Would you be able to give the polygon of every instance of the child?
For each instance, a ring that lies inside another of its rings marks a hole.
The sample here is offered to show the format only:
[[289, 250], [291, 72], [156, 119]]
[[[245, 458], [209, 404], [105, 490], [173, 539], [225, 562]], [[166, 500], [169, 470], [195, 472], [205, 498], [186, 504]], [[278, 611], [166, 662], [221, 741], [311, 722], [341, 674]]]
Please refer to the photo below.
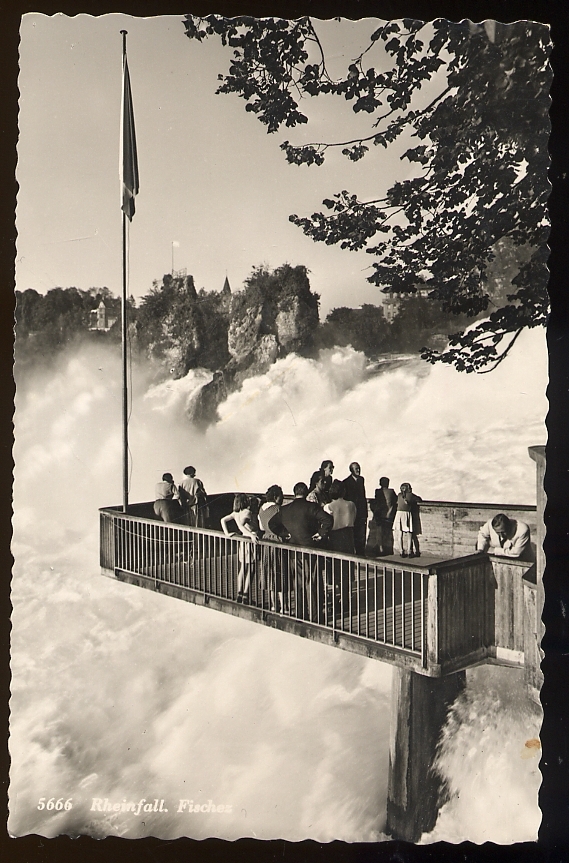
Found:
[[[421, 526], [419, 512], [419, 504], [423, 499], [412, 493], [411, 483], [403, 483], [400, 487], [400, 493], [397, 498], [397, 510], [393, 527], [394, 531], [399, 536], [401, 552], [401, 557], [420, 557], [420, 553], [418, 537], [421, 533]], [[407, 533], [409, 537], [409, 553], [405, 551], [404, 537]]]

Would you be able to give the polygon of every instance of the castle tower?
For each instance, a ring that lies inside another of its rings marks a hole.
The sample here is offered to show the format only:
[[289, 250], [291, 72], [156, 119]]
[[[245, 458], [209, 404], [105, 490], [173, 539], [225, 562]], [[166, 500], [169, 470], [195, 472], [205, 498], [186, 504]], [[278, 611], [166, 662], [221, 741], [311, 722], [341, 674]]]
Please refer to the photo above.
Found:
[[97, 318], [96, 329], [107, 329], [107, 314], [105, 305], [102, 298], [97, 309]]
[[231, 288], [228, 279], [227, 274], [223, 286], [221, 293], [221, 307], [223, 311], [227, 314], [230, 312], [232, 295]]

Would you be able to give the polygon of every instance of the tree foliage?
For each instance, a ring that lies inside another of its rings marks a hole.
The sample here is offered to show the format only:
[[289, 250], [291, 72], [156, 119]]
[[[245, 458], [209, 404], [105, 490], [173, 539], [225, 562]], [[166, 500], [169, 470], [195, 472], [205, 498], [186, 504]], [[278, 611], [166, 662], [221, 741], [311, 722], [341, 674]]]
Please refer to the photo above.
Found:
[[[46, 361], [53, 357], [62, 349], [79, 339], [90, 337], [91, 313], [103, 299], [110, 317], [120, 318], [120, 299], [114, 297], [106, 287], [81, 290], [74, 287], [67, 288], [55, 287], [43, 295], [32, 289], [16, 293], [15, 330], [16, 338], [15, 345], [16, 359], [24, 364], [28, 362]], [[120, 328], [116, 324], [105, 337], [120, 340]], [[102, 333], [96, 333], [94, 337], [100, 337]]]
[[[332, 309], [320, 326], [316, 339], [318, 347], [350, 346], [364, 353], [370, 359], [376, 359], [386, 353], [415, 352], [428, 349], [422, 347], [427, 343], [432, 350], [438, 345], [450, 326], [457, 323], [452, 314], [443, 310], [440, 302], [414, 293], [405, 293], [399, 301], [397, 311], [392, 322], [388, 322], [381, 307], [366, 303], [359, 308], [340, 307]], [[469, 322], [465, 314], [458, 317], [459, 323], [464, 326]]]
[[319, 296], [311, 290], [308, 274], [308, 269], [302, 265], [293, 266], [286, 263], [271, 271], [264, 263], [253, 267], [251, 274], [244, 280], [244, 292], [235, 295], [235, 303], [240, 302], [249, 307], [257, 305], [271, 305], [280, 310], [290, 309], [297, 298], [310, 308], [318, 310], [319, 302]]
[[203, 367], [213, 370], [222, 367], [229, 359], [227, 345], [228, 307], [221, 293], [201, 291], [197, 293], [191, 276], [182, 278], [168, 274], [141, 299], [136, 322], [138, 346], [151, 356], [161, 360], [165, 358], [175, 356], [173, 371], [175, 377], [184, 376], [190, 368]]
[[[184, 21], [188, 37], [200, 41], [215, 35], [233, 51], [228, 73], [219, 75], [218, 93], [235, 93], [271, 132], [307, 124], [306, 98], [333, 95], [350, 103], [354, 114], [370, 114], [369, 135], [300, 144], [280, 143], [286, 158], [293, 165], [323, 165], [328, 151], [337, 148], [352, 162], [368, 156], [376, 147], [387, 148], [407, 130], [416, 141], [401, 157], [419, 168], [419, 175], [393, 184], [382, 199], [371, 199], [344, 189], [323, 200], [324, 209], [309, 216], [289, 216], [311, 239], [351, 250], [365, 249], [373, 258], [371, 282], [384, 290], [409, 291], [409, 278], [430, 288], [430, 295], [447, 312], [485, 319], [451, 337], [447, 351], [423, 350], [425, 360], [451, 362], [460, 370], [476, 371], [495, 366], [525, 326], [544, 325], [547, 314], [546, 272], [544, 247], [548, 234], [547, 217], [549, 34], [545, 25], [524, 21], [509, 24], [436, 21], [428, 24], [408, 19], [372, 25], [368, 46], [348, 63], [345, 75], [334, 80], [327, 69], [325, 50], [310, 17], [292, 21], [211, 15], [204, 18], [188, 15]], [[494, 258], [497, 244], [506, 238], [517, 246], [534, 249], [534, 256], [521, 269], [506, 303], [489, 314], [488, 268]]]
[[376, 359], [381, 352], [392, 350], [391, 333], [391, 328], [386, 320], [381, 307], [365, 304], [360, 308], [338, 307], [331, 310], [326, 319], [320, 326], [317, 336], [317, 346], [327, 348], [350, 345], [355, 349], [364, 352], [368, 358]]

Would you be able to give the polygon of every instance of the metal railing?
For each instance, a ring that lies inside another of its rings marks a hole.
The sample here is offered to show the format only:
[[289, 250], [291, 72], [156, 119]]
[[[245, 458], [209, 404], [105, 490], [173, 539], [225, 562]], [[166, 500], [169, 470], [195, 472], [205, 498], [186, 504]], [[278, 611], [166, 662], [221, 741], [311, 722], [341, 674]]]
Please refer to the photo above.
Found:
[[419, 665], [427, 665], [426, 624], [429, 570], [425, 568], [403, 568], [353, 556], [265, 541], [253, 542], [245, 538], [228, 537], [219, 531], [160, 522], [106, 509], [101, 511], [101, 567], [116, 574], [123, 573], [142, 576], [159, 584], [172, 585], [211, 597], [216, 597], [343, 634], [386, 646], [405, 654]]

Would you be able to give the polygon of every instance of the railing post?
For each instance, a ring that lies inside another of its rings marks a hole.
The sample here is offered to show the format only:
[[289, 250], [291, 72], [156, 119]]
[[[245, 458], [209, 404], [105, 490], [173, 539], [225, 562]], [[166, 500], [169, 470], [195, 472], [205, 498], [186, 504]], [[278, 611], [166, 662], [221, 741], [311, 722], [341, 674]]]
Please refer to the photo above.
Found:
[[115, 522], [113, 516], [101, 511], [100, 516], [100, 566], [105, 573], [114, 572], [116, 565], [115, 530]]
[[[241, 556], [250, 564], [250, 605], [263, 610], [268, 606], [265, 591], [273, 591], [282, 618], [295, 617], [329, 631], [332, 636], [331, 642], [338, 644], [340, 633], [352, 636], [342, 646], [372, 655], [382, 643], [388, 647], [388, 661], [392, 660], [393, 652], [405, 651], [406, 661], [419, 662], [427, 669], [426, 650], [419, 642], [419, 611], [415, 609], [417, 590], [413, 574], [386, 568], [384, 564], [332, 552], [291, 546], [278, 546], [262, 542], [253, 546], [244, 538], [227, 538], [219, 530], [198, 528], [162, 521], [132, 512], [125, 514], [111, 508], [101, 510], [101, 562], [106, 574], [120, 570], [119, 579], [168, 592], [167, 585], [175, 585], [201, 594], [203, 603], [208, 604], [213, 596], [235, 601], [235, 579]], [[326, 640], [324, 632], [311, 632], [310, 637]], [[175, 594], [190, 601], [196, 601], [194, 597]], [[271, 617], [271, 625], [282, 626]]]
[[426, 638], [427, 658], [427, 668], [436, 668], [439, 664], [439, 638], [438, 627], [439, 623], [438, 616], [438, 577], [437, 573], [430, 573], [428, 577], [427, 600]]
[[526, 681], [535, 700], [539, 701], [539, 693], [543, 684], [543, 673], [541, 669], [541, 661], [543, 654], [541, 647], [541, 642], [545, 632], [542, 616], [544, 607], [544, 593], [543, 578], [545, 566], [545, 555], [543, 545], [545, 537], [545, 524], [544, 517], [547, 500], [545, 492], [544, 483], [546, 464], [545, 446], [531, 446], [528, 451], [530, 456], [536, 463], [537, 521], [535, 589], [528, 585], [529, 592], [534, 594], [527, 606], [527, 613], [532, 615], [528, 622], [527, 631], [529, 640], [525, 648], [526, 662]]

